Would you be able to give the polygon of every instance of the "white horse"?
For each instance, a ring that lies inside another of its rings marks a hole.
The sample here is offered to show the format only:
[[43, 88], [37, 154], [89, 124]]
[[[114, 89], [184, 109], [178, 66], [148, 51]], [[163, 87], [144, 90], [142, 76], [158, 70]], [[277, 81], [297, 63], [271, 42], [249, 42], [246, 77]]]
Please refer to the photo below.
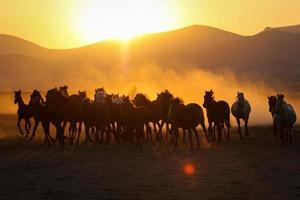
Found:
[[277, 97], [275, 107], [276, 119], [277, 129], [282, 131], [282, 140], [287, 146], [290, 140], [291, 143], [293, 139], [293, 127], [297, 119], [296, 113], [294, 110], [292, 105], [288, 104], [284, 101], [284, 95], [282, 94], [278, 94]]
[[240, 121], [240, 119], [243, 119], [245, 124], [245, 135], [248, 136], [249, 136], [248, 125], [249, 116], [251, 111], [251, 107], [249, 102], [245, 99], [244, 95], [242, 92], [238, 92], [236, 97], [237, 99], [233, 104], [231, 108], [231, 112], [232, 114], [236, 119], [238, 126], [238, 132], [240, 135], [241, 140], [243, 138], [241, 130]]

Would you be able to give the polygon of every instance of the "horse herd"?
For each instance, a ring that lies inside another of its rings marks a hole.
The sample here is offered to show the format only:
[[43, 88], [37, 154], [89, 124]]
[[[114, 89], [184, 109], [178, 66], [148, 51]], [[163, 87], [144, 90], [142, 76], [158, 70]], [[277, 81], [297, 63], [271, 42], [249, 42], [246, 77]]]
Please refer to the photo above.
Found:
[[[195, 103], [185, 104], [181, 99], [176, 97], [167, 90], [157, 94], [157, 98], [152, 101], [148, 99], [146, 95], [139, 93], [132, 100], [127, 96], [116, 94], [107, 94], [103, 88], [96, 89], [93, 100], [89, 99], [85, 91], [79, 91], [78, 94], [69, 95], [67, 86], [56, 88], [48, 90], [44, 99], [39, 90], [34, 90], [30, 96], [29, 104], [25, 104], [21, 95], [21, 90], [15, 92], [14, 104], [18, 104], [18, 118], [17, 125], [21, 134], [34, 139], [37, 127], [41, 122], [45, 137], [44, 143], [50, 145], [57, 141], [62, 145], [69, 141], [70, 145], [74, 143], [79, 144], [80, 137], [83, 123], [85, 130], [85, 138], [84, 142], [105, 143], [119, 143], [121, 139], [135, 144], [141, 149], [143, 140], [147, 140], [154, 144], [153, 131], [157, 141], [164, 137], [169, 140], [174, 146], [174, 150], [178, 147], [179, 129], [182, 129], [184, 143], [188, 133], [191, 150], [193, 146], [192, 136], [194, 133], [196, 139], [197, 149], [200, 145], [198, 132], [196, 127], [200, 124], [208, 142], [221, 141], [224, 134], [228, 141], [230, 138], [230, 111], [237, 121], [240, 138], [242, 139], [243, 135], [241, 130], [240, 119], [244, 120], [245, 124], [245, 136], [249, 136], [248, 125], [248, 121], [251, 110], [250, 104], [245, 98], [243, 93], [238, 92], [236, 100], [230, 108], [227, 102], [223, 101], [216, 101], [212, 90], [205, 92], [203, 106], [206, 110], [208, 122], [208, 131], [206, 128], [204, 114], [201, 106]], [[292, 140], [292, 129], [296, 119], [296, 115], [292, 106], [284, 101], [284, 95], [278, 95], [269, 97], [269, 109], [273, 117], [274, 135], [282, 140], [286, 145]], [[50, 133], [50, 123], [56, 128], [56, 135], [54, 139]], [[25, 134], [20, 125], [21, 119], [25, 120]], [[30, 118], [34, 118], [34, 129], [30, 134], [31, 126]], [[68, 138], [65, 134], [65, 130], [68, 123]], [[163, 126], [166, 130], [163, 136]]]

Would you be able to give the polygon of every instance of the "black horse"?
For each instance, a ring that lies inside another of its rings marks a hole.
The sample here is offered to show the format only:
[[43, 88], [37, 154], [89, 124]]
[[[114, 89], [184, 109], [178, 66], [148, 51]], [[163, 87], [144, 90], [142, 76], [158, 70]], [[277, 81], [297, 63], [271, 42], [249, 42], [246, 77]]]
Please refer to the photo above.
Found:
[[19, 91], [15, 91], [14, 103], [17, 104], [18, 104], [18, 111], [17, 109], [18, 118], [17, 125], [19, 130], [22, 135], [24, 135], [24, 133], [21, 128], [20, 123], [23, 118], [25, 122], [26, 138], [30, 134], [30, 130], [31, 126], [30, 118], [34, 117], [33, 116], [32, 112], [29, 105], [26, 105], [23, 100], [21, 95], [22, 91], [20, 89]]
[[230, 108], [227, 102], [220, 100], [222, 101], [215, 101], [214, 98], [214, 92], [211, 90], [205, 92], [203, 107], [206, 108], [208, 121], [209, 125], [208, 131], [209, 135], [208, 134], [209, 141], [214, 140], [215, 140], [215, 131], [212, 130], [216, 128], [217, 126], [218, 140], [219, 142], [222, 138], [222, 133], [224, 128], [224, 124], [226, 125], [227, 129], [227, 140], [231, 139], [230, 138]]
[[169, 121], [171, 122], [175, 140], [175, 147], [174, 151], [177, 147], [179, 134], [178, 128], [182, 128], [185, 134], [185, 130], [188, 130], [189, 137], [191, 149], [193, 149], [192, 134], [192, 132], [194, 132], [196, 137], [197, 144], [197, 148], [199, 148], [200, 144], [197, 130], [196, 129], [200, 123], [205, 134], [207, 139], [208, 139], [205, 125], [205, 121], [203, 111], [200, 105], [196, 104], [197, 103], [192, 103], [185, 105], [183, 103], [179, 98], [175, 98], [171, 103], [169, 111]]

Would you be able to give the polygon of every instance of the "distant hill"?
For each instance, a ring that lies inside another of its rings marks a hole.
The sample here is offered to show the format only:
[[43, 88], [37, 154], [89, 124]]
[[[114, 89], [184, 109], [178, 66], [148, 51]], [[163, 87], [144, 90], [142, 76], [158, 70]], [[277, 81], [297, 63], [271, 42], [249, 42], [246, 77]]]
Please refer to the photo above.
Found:
[[[87, 75], [86, 69], [100, 70], [103, 76], [113, 78], [113, 74], [120, 73], [125, 62], [128, 69], [135, 70], [149, 64], [157, 65], [163, 69], [172, 69], [178, 72], [184, 72], [196, 68], [217, 73], [228, 71], [236, 75], [238, 79], [250, 81], [262, 80], [269, 86], [280, 90], [297, 91], [300, 85], [300, 35], [297, 31], [299, 26], [276, 28], [269, 28], [253, 36], [243, 36], [212, 27], [196, 25], [173, 31], [143, 35], [132, 40], [126, 44], [119, 41], [109, 40], [74, 49], [58, 50], [47, 49], [16, 37], [5, 35], [0, 35], [0, 90], [30, 85], [39, 85], [46, 86], [76, 79], [76, 72], [85, 72], [80, 75], [83, 80], [95, 75], [94, 70], [92, 75]], [[12, 77], [17, 77], [16, 81], [11, 81]], [[46, 76], [49, 82], [43, 81]]]
[[266, 30], [271, 29], [275, 29], [286, 32], [295, 33], [300, 33], [300, 24], [298, 25], [287, 26], [281, 27], [274, 27], [276, 28], [267, 27]]

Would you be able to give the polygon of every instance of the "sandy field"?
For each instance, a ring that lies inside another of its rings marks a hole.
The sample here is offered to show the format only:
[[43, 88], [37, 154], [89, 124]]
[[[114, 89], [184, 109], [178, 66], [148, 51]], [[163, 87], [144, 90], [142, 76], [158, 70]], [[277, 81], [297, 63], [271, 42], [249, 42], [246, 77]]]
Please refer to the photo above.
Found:
[[295, 143], [288, 147], [279, 144], [274, 141], [271, 127], [250, 127], [251, 136], [243, 140], [239, 140], [235, 129], [232, 130], [232, 138], [231, 142], [223, 141], [219, 144], [208, 145], [201, 137], [202, 145], [200, 150], [190, 151], [188, 144], [181, 144], [176, 152], [172, 152], [168, 142], [161, 142], [153, 146], [147, 143], [143, 144], [143, 149], [141, 153], [135, 146], [123, 142], [119, 145], [105, 145], [83, 144], [77, 147], [60, 147], [57, 143], [50, 148], [42, 143], [43, 134], [40, 129], [34, 141], [29, 141], [18, 133], [16, 126], [16, 115], [0, 115], [0, 199], [300, 199], [300, 136], [299, 127], [295, 135]]

